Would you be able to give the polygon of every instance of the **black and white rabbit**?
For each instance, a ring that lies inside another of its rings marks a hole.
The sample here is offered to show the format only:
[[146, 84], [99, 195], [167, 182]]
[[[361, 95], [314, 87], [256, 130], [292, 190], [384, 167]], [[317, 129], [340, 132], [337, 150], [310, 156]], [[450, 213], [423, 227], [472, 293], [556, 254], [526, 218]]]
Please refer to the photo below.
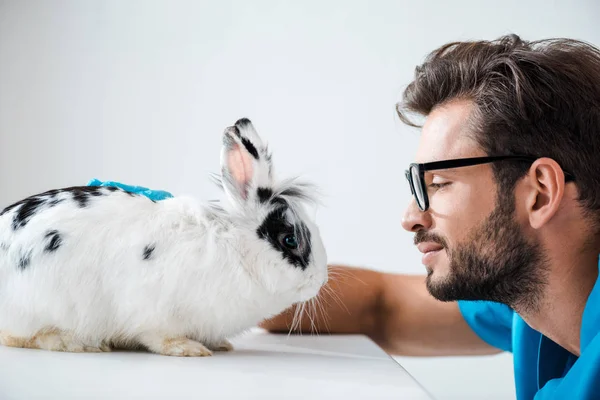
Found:
[[216, 181], [222, 185], [228, 201], [221, 205], [199, 203], [188, 197], [175, 197], [158, 201], [114, 187], [84, 186], [53, 190], [26, 198], [4, 209], [0, 215], [0, 343], [9, 346], [73, 352], [109, 351], [114, 348], [144, 348], [155, 353], [176, 356], [207, 356], [218, 350], [231, 350], [230, 338], [297, 303], [314, 298], [328, 279], [326, 253], [317, 225], [306, 215], [305, 202], [314, 200], [311, 186], [291, 180], [274, 181], [271, 156], [249, 120], [244, 118], [225, 130], [221, 155], [221, 175]]

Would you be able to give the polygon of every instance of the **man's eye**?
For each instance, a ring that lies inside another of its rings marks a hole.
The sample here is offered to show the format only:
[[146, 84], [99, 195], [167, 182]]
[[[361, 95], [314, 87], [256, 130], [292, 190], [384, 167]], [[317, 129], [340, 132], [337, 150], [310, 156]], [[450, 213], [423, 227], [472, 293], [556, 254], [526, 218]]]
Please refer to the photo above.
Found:
[[429, 184], [429, 187], [436, 190], [449, 185], [452, 182], [444, 182], [442, 183], [433, 183]]

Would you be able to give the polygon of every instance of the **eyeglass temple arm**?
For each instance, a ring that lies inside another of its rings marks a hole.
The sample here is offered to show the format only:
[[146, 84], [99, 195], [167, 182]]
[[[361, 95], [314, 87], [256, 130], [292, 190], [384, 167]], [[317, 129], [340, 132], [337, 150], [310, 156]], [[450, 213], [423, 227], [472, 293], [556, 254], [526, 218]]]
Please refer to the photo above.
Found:
[[[537, 158], [526, 156], [489, 156], [487, 157], [479, 157], [459, 159], [438, 161], [428, 163], [418, 164], [421, 171], [435, 170], [440, 169], [463, 167], [470, 166], [508, 159], [518, 159], [531, 162], [535, 161]], [[575, 179], [574, 175], [564, 169], [563, 172], [565, 175], [566, 181], [574, 181]]]

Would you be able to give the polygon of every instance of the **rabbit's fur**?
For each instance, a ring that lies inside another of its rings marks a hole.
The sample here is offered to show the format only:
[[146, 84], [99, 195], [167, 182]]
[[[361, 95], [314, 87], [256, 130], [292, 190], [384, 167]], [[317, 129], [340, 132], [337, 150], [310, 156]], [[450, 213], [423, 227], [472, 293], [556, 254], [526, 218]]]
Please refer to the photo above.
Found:
[[0, 215], [0, 344], [11, 346], [77, 352], [141, 347], [155, 353], [180, 356], [206, 356], [217, 350], [231, 350], [230, 338], [297, 303], [315, 297], [327, 279], [326, 253], [317, 227], [304, 212], [303, 203], [312, 197], [310, 186], [288, 181], [274, 182], [270, 154], [248, 119], [241, 119], [225, 130], [221, 155], [221, 176], [216, 180], [222, 185], [228, 201], [221, 205], [199, 203], [190, 198], [176, 197], [158, 201], [114, 187], [76, 187], [54, 190], [27, 198], [6, 208]]

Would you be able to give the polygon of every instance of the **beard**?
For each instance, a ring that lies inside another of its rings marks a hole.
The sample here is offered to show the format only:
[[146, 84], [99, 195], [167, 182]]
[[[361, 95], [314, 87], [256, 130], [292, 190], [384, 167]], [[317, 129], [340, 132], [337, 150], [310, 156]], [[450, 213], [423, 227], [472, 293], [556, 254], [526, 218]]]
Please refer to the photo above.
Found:
[[482, 224], [472, 230], [466, 241], [451, 249], [444, 238], [432, 233], [420, 230], [415, 237], [415, 244], [425, 241], [435, 242], [443, 246], [448, 255], [450, 263], [448, 275], [442, 280], [433, 281], [431, 270], [428, 274], [426, 281], [427, 289], [432, 296], [440, 301], [479, 300], [498, 302], [523, 312], [537, 309], [546, 275], [544, 251], [540, 243], [527, 239], [514, 217], [514, 198], [498, 197], [498, 205]]

